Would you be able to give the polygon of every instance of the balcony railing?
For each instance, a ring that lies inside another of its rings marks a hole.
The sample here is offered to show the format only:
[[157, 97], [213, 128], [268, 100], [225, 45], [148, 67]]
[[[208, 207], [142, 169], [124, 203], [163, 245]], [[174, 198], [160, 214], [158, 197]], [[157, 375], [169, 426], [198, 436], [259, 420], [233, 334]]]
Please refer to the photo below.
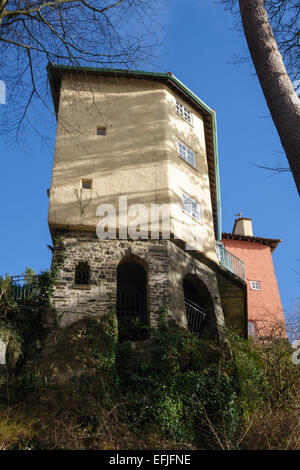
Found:
[[245, 280], [244, 262], [234, 255], [228, 251], [222, 246], [218, 244], [216, 246], [218, 259], [222, 266], [224, 267], [242, 279]]
[[194, 333], [197, 337], [199, 337], [203, 327], [206, 315], [206, 314], [205, 310], [196, 303], [192, 301], [189, 299], [185, 298], [184, 301], [185, 305], [188, 324], [188, 329]]
[[18, 276], [11, 276], [12, 285], [12, 289], [13, 297], [15, 301], [22, 301], [28, 298], [38, 297], [40, 290], [39, 285], [37, 279], [34, 275], [29, 278], [23, 275]]

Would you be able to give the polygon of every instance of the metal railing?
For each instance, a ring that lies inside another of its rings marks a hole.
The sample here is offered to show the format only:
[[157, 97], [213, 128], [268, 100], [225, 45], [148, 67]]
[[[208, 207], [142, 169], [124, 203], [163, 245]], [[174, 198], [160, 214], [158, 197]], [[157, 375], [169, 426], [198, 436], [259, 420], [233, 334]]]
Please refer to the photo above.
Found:
[[206, 314], [205, 310], [199, 305], [189, 299], [185, 298], [184, 301], [185, 305], [188, 324], [188, 329], [192, 332], [198, 337], [199, 337], [204, 325]]
[[244, 262], [234, 255], [228, 251], [222, 246], [218, 244], [217, 243], [216, 248], [217, 254], [219, 261], [223, 267], [224, 267], [242, 279], [245, 280]]
[[11, 276], [12, 285], [12, 289], [13, 297], [15, 301], [22, 301], [28, 298], [33, 298], [38, 296], [40, 291], [39, 282], [38, 284], [37, 276], [30, 276], [30, 277], [23, 275], [17, 276]]
[[117, 292], [117, 315], [123, 317], [132, 316], [142, 318], [146, 318], [147, 314], [146, 293], [144, 289], [138, 290], [127, 288], [119, 288]]

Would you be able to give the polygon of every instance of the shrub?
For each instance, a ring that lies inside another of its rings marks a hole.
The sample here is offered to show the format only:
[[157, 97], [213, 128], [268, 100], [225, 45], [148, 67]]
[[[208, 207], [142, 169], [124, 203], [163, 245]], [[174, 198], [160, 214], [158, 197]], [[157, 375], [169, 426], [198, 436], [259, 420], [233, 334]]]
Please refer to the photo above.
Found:
[[[239, 419], [235, 402], [236, 397], [234, 380], [218, 368], [218, 362], [214, 360], [221, 357], [216, 352], [218, 348], [214, 346], [215, 353], [211, 365], [207, 367], [207, 359], [203, 359], [205, 349], [204, 344], [208, 346], [208, 341], [203, 342], [187, 331], [173, 327], [169, 327], [166, 321], [166, 312], [162, 311], [158, 328], [152, 332], [151, 357], [139, 362], [132, 362], [134, 351], [129, 343], [119, 346], [119, 353], [117, 357], [117, 369], [119, 373], [120, 384], [125, 400], [129, 404], [122, 412], [122, 417], [126, 416], [133, 427], [142, 429], [146, 426], [158, 426], [162, 435], [177, 442], [196, 445], [199, 434], [199, 428], [207, 418], [215, 423], [215, 427], [225, 427], [228, 434], [233, 437], [237, 431]], [[206, 439], [206, 445], [212, 441], [213, 436], [209, 429]], [[128, 360], [126, 372], [123, 371]]]
[[[13, 409], [8, 406], [8, 429], [0, 422], [6, 436], [5, 445], [13, 448], [60, 449], [148, 449], [282, 449], [299, 447], [299, 371], [291, 362], [291, 350], [286, 341], [249, 342], [230, 334], [232, 358], [224, 358], [220, 345], [214, 341], [199, 339], [187, 331], [168, 324], [165, 308], [161, 313], [158, 326], [147, 341], [118, 341], [117, 321], [115, 313], [82, 319], [66, 328], [52, 331], [42, 355], [35, 361], [28, 361], [17, 371], [14, 383], [10, 383], [10, 396], [14, 398]], [[39, 329], [29, 317], [25, 320], [19, 311], [10, 327], [20, 334], [22, 357], [26, 357], [26, 345]], [[9, 429], [18, 421], [17, 416], [24, 416], [24, 422], [34, 420], [34, 426], [29, 426], [11, 442]], [[2, 320], [7, 328], [12, 319], [6, 318]]]
[[4, 278], [0, 276], [0, 318], [4, 318], [5, 317], [12, 311], [16, 310], [17, 306], [13, 298], [12, 291], [12, 284], [11, 279], [7, 274]]

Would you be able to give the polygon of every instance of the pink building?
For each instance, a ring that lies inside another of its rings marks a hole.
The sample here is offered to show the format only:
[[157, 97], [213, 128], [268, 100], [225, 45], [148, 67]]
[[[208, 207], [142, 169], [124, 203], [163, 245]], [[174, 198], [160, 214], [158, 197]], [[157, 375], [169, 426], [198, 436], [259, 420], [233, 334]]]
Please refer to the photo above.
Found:
[[241, 217], [236, 219], [232, 233], [222, 233], [222, 239], [225, 249], [229, 251], [244, 262], [245, 278], [247, 285], [248, 327], [248, 336], [286, 336], [284, 317], [281, 301], [273, 264], [272, 254], [278, 245], [283, 240], [258, 237], [253, 235], [252, 226], [252, 219]]

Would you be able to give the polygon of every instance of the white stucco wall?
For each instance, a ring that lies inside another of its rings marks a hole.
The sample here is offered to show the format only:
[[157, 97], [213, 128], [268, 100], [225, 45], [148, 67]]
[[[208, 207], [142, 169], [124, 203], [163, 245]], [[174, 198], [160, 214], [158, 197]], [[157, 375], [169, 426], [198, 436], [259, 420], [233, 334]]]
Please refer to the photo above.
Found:
[[[176, 114], [176, 95], [164, 85], [151, 80], [92, 77], [87, 81], [79, 76], [65, 75], [62, 81], [59, 109], [59, 118], [50, 193], [49, 220], [50, 227], [65, 227], [94, 230], [99, 220], [96, 216], [96, 210], [99, 204], [112, 203], [117, 209], [120, 196], [128, 195], [128, 204], [141, 203], [146, 205], [150, 210], [151, 204], [164, 203], [170, 206], [172, 234], [192, 243], [197, 233], [199, 237], [197, 248], [216, 261], [215, 242], [206, 155], [203, 118], [193, 110], [193, 121], [192, 125]], [[202, 219], [201, 225], [182, 210], [182, 191], [200, 203]], [[194, 168], [178, 156], [178, 138], [196, 152], [197, 169]], [[92, 189], [81, 189], [81, 179], [92, 179]], [[107, 136], [96, 135], [96, 127], [107, 127]], [[182, 233], [182, 222], [186, 228]], [[179, 97], [178, 99], [189, 108]]]

